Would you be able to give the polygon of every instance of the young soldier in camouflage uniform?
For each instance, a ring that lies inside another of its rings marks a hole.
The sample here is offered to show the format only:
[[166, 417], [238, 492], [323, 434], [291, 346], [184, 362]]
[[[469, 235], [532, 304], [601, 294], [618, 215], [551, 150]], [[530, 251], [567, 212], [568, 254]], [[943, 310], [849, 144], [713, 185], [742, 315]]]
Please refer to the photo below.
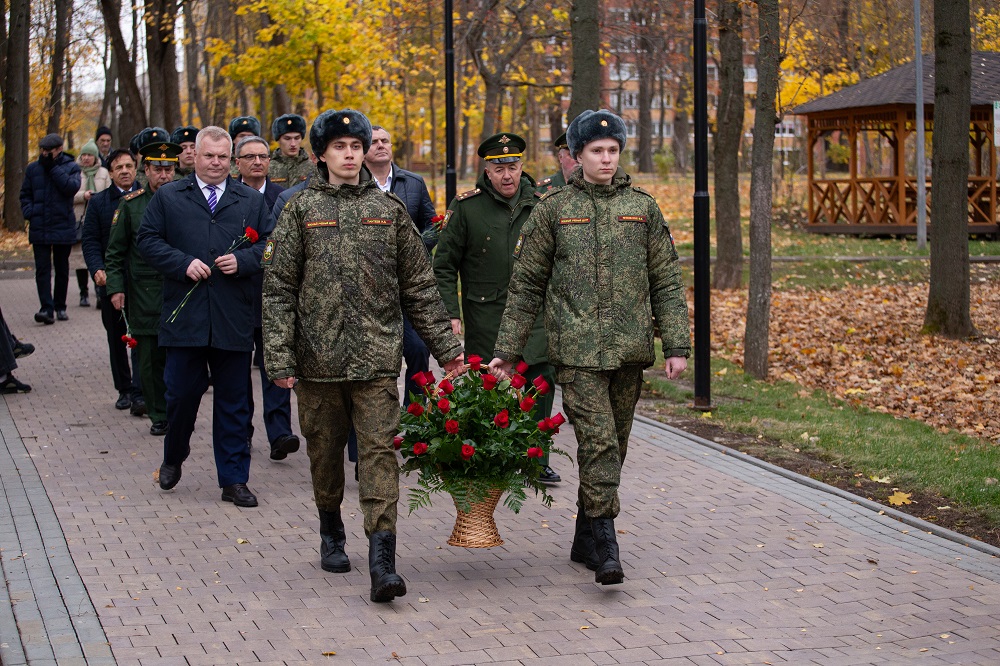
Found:
[[570, 558], [594, 570], [597, 583], [619, 584], [624, 578], [613, 520], [620, 511], [618, 488], [644, 369], [655, 362], [652, 317], [659, 323], [668, 378], [675, 379], [685, 368], [690, 346], [688, 315], [678, 258], [666, 223], [653, 197], [631, 183], [630, 178], [617, 164], [626, 140], [626, 126], [619, 116], [605, 111], [584, 111], [568, 127], [568, 146], [583, 168], [574, 171], [567, 186], [545, 195], [524, 227], [515, 252], [516, 262], [491, 368], [505, 375], [524, 347], [537, 313], [544, 307], [550, 361], [557, 367], [556, 377], [563, 390], [563, 403], [576, 431], [580, 472], [577, 525]]
[[279, 147], [272, 151], [269, 175], [271, 181], [286, 189], [307, 180], [315, 169], [309, 155], [301, 146], [306, 130], [306, 121], [302, 116], [295, 114], [285, 114], [274, 120], [271, 127], [273, 139], [279, 143]]
[[542, 180], [537, 183], [537, 190], [544, 193], [557, 187], [565, 186], [568, 182], [572, 173], [578, 165], [575, 158], [570, 154], [565, 131], [555, 140], [553, 145], [560, 169], [557, 173]]
[[381, 191], [362, 163], [373, 133], [368, 119], [356, 110], [324, 111], [311, 126], [310, 143], [319, 160], [317, 176], [285, 206], [264, 253], [263, 329], [266, 373], [279, 386], [297, 390], [301, 433], [306, 437], [315, 499], [320, 516], [321, 566], [325, 571], [348, 572], [351, 564], [344, 550], [346, 535], [340, 511], [344, 490], [344, 448], [353, 423], [359, 441], [360, 500], [369, 547], [372, 602], [386, 602], [406, 593], [404, 580], [394, 572], [399, 469], [392, 441], [400, 425], [397, 382], [402, 360], [403, 311], [447, 371], [460, 372], [464, 364], [461, 344], [451, 332], [448, 316], [440, 299], [424, 245], [401, 200]]
[[181, 146], [182, 152], [178, 158], [178, 164], [175, 170], [175, 179], [180, 179], [194, 172], [195, 156], [195, 140], [198, 133], [199, 129], [193, 126], [179, 126], [171, 134], [171, 142]]

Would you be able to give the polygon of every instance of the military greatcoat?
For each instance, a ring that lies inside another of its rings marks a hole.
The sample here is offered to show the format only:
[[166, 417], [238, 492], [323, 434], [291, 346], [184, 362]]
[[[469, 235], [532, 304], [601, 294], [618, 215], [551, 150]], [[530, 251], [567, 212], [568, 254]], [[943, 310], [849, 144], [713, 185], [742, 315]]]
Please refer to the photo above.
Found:
[[146, 208], [153, 195], [149, 189], [140, 189], [123, 196], [112, 222], [106, 258], [107, 292], [109, 296], [118, 293], [126, 293], [127, 284], [128, 310], [127, 314], [132, 333], [136, 335], [157, 335], [162, 308], [163, 276], [148, 264], [138, 251], [136, 243], [136, 236]]

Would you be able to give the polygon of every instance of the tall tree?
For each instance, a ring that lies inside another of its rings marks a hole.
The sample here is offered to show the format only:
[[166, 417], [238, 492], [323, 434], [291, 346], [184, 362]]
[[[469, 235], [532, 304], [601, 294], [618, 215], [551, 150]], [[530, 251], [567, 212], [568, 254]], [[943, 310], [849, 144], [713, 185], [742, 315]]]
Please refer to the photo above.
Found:
[[600, 21], [600, 0], [573, 0], [570, 16], [573, 64], [571, 78], [572, 95], [567, 119], [569, 123], [584, 110], [601, 108], [601, 95], [602, 71], [599, 46], [601, 42]]
[[138, 88], [135, 61], [130, 55], [120, 27], [120, 18], [121, 5], [120, 0], [100, 0], [100, 8], [111, 43], [111, 49], [118, 75], [118, 95], [121, 111], [119, 118], [119, 140], [122, 146], [134, 135], [147, 126], [147, 118], [143, 99]]
[[29, 78], [29, 38], [30, 0], [10, 0], [6, 45], [2, 115], [4, 123], [4, 223], [7, 230], [24, 230], [25, 224], [20, 208], [18, 193], [23, 181], [25, 167], [28, 161], [28, 124], [30, 95]]
[[67, 48], [70, 36], [69, 24], [74, 0], [55, 0], [55, 30], [54, 30], [48, 110], [47, 133], [61, 133], [61, 124], [63, 108], [64, 87], [66, 75]]
[[779, 0], [756, 0], [759, 31], [757, 58], [758, 81], [753, 136], [751, 174], [750, 253], [750, 283], [744, 345], [744, 370], [756, 379], [766, 379], [768, 372], [769, 327], [771, 290], [771, 228], [774, 128], [777, 117], [775, 105], [779, 81], [780, 43]]
[[734, 289], [742, 286], [743, 250], [740, 211], [739, 178], [739, 148], [742, 137], [745, 111], [744, 95], [743, 40], [742, 30], [743, 18], [740, 0], [719, 0], [718, 14], [720, 90], [716, 116], [714, 152], [715, 178], [716, 258], [712, 285], [717, 289]]
[[934, 232], [930, 234], [931, 256], [930, 285], [924, 324], [924, 331], [957, 338], [966, 337], [975, 333], [970, 314], [970, 271], [968, 247], [968, 190], [971, 87], [971, 33], [969, 0], [937, 0], [934, 6], [935, 77], [932, 163], [931, 216]]
[[145, 0], [145, 16], [146, 50], [149, 84], [149, 117], [151, 125], [167, 128], [172, 128], [181, 124], [179, 78], [176, 66], [176, 52], [174, 32], [179, 4], [174, 0]]

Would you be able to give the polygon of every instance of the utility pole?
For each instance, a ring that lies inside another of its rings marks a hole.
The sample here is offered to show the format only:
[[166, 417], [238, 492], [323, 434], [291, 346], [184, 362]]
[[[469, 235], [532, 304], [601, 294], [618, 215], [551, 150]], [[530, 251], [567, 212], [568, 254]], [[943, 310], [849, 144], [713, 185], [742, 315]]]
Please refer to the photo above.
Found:
[[695, 190], [693, 199], [694, 213], [694, 370], [695, 376], [694, 409], [711, 410], [710, 323], [710, 202], [708, 188], [708, 160], [707, 75], [707, 24], [704, 0], [695, 0], [693, 44], [694, 48], [694, 110]]

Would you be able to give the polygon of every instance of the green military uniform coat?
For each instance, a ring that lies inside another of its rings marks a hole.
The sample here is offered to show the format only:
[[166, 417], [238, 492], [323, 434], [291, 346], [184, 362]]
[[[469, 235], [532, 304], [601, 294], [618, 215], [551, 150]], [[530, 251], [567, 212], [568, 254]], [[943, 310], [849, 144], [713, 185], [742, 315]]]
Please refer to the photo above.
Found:
[[272, 150], [268, 176], [271, 181], [286, 189], [308, 179], [315, 171], [315, 166], [305, 150], [301, 149], [298, 155], [289, 157], [282, 154], [280, 148]]
[[108, 296], [118, 293], [126, 293], [127, 285], [128, 309], [127, 313], [131, 331], [138, 335], [157, 335], [162, 307], [162, 275], [147, 264], [138, 251], [135, 241], [146, 207], [154, 194], [147, 189], [141, 189], [123, 196], [112, 222], [106, 258]]
[[[452, 319], [464, 316], [466, 355], [477, 354], [487, 361], [492, 358], [497, 333], [507, 300], [511, 274], [514, 268], [514, 250], [522, 228], [539, 198], [535, 192], [535, 183], [529, 175], [523, 173], [518, 191], [510, 203], [493, 188], [484, 172], [479, 177], [476, 189], [458, 195], [449, 205], [434, 260], [434, 268], [440, 294]], [[546, 341], [542, 318], [538, 314], [523, 352], [523, 359], [530, 365], [546, 361]], [[461, 278], [461, 310], [458, 297], [458, 279]]]
[[537, 188], [539, 192], [544, 193], [556, 188], [565, 186], [567, 184], [565, 179], [561, 170], [559, 172], [542, 180], [537, 182]]

